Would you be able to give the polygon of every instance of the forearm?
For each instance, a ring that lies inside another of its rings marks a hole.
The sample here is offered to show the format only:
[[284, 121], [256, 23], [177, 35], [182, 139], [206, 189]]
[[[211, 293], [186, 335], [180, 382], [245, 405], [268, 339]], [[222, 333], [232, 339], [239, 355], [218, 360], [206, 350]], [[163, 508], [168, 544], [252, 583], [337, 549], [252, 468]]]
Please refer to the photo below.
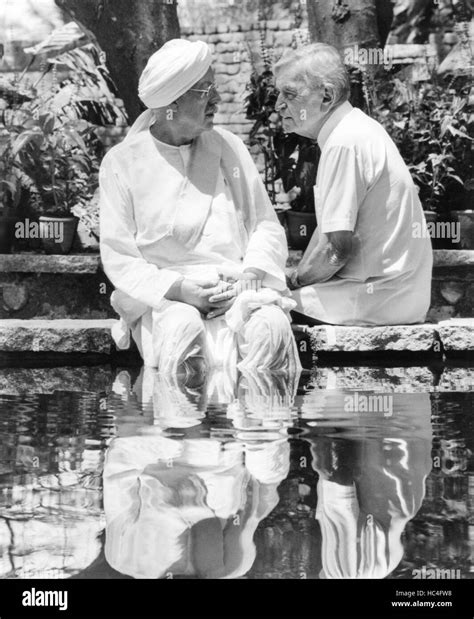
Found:
[[329, 243], [322, 242], [308, 254], [306, 252], [301, 262], [297, 269], [299, 283], [304, 286], [327, 281], [333, 277], [344, 266], [347, 261], [336, 255]]
[[348, 262], [352, 249], [352, 232], [341, 231], [333, 233], [318, 235], [308, 247], [299, 265], [293, 274], [292, 280], [293, 288], [325, 282], [329, 280], [337, 274]]
[[165, 299], [172, 301], [184, 302], [183, 299], [183, 287], [184, 277], [181, 277], [173, 283], [168, 290], [164, 296]]

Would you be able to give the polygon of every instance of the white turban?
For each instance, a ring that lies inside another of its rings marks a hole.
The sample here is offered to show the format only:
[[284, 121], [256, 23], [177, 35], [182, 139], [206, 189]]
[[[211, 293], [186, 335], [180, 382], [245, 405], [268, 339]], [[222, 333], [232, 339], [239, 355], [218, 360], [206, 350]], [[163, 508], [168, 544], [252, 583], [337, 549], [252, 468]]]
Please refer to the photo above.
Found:
[[161, 48], [150, 57], [145, 68], [140, 77], [138, 94], [142, 101], [149, 109], [138, 117], [128, 134], [131, 136], [149, 127], [154, 117], [150, 109], [164, 107], [172, 103], [186, 92], [205, 75], [211, 65], [212, 59], [210, 48], [205, 42], [201, 41], [192, 42], [181, 39], [173, 39], [164, 44]]
[[192, 42], [181, 39], [173, 39], [164, 44], [161, 48], [150, 57], [139, 81], [139, 97], [148, 108], [159, 108], [169, 105], [186, 92], [205, 75], [209, 68], [212, 60], [209, 46], [203, 41]]

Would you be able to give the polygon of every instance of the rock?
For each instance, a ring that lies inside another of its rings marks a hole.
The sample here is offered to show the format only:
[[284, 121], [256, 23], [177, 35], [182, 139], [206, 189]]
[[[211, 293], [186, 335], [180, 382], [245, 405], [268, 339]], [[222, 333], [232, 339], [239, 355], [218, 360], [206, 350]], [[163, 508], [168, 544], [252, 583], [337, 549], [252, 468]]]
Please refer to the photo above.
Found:
[[463, 295], [464, 291], [464, 287], [460, 282], [454, 281], [446, 281], [441, 284], [440, 288], [440, 292], [444, 299], [450, 304], [454, 305], [460, 300]]
[[436, 327], [443, 345], [445, 351], [449, 352], [470, 351], [474, 351], [474, 318], [456, 318], [439, 323]]
[[279, 22], [279, 26], [280, 30], [288, 30], [292, 29], [292, 24], [291, 20], [280, 20]]
[[316, 367], [310, 383], [311, 387], [326, 390], [339, 389], [396, 392], [426, 391], [433, 388], [433, 374], [427, 367], [397, 367], [393, 368], [383, 367]]
[[25, 351], [36, 352], [86, 353], [95, 353], [110, 354], [113, 349], [113, 341], [109, 332], [114, 320], [78, 320], [65, 319], [61, 320], [0, 320], [0, 352], [21, 352]]
[[474, 368], [461, 368], [445, 367], [436, 390], [445, 391], [472, 391], [474, 387]]
[[443, 42], [449, 45], [455, 45], [458, 41], [458, 37], [455, 33], [449, 32], [444, 34], [443, 38]]
[[88, 367], [25, 368], [0, 368], [0, 394], [19, 395], [30, 395], [34, 393], [52, 393], [56, 391], [81, 392], [102, 392], [109, 393], [113, 382], [113, 372], [111, 366], [92, 366]]
[[7, 310], [12, 311], [17, 311], [23, 308], [27, 304], [28, 300], [28, 292], [26, 286], [20, 285], [11, 284], [3, 286], [3, 301], [5, 306]]
[[441, 305], [443, 306], [439, 306], [431, 307], [428, 313], [427, 317], [427, 321], [430, 322], [436, 323], [440, 321], [447, 320], [454, 317], [456, 309], [452, 306]]
[[99, 254], [67, 255], [47, 255], [27, 253], [21, 254], [3, 255], [0, 264], [0, 272], [15, 273], [58, 273], [91, 274], [97, 273], [100, 263], [100, 258]]
[[422, 324], [420, 325], [373, 327], [344, 327], [327, 325], [308, 328], [314, 352], [357, 352], [380, 351], [409, 351], [418, 352], [431, 350], [435, 341], [435, 325]]

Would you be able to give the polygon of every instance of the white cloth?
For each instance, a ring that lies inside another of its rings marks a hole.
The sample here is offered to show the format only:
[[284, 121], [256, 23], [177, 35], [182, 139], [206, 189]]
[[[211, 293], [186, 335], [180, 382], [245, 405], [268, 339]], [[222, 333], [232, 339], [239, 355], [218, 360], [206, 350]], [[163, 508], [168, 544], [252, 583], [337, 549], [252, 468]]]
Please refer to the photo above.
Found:
[[174, 39], [167, 42], [156, 52], [149, 59], [146, 66], [139, 79], [139, 96], [148, 109], [139, 116], [131, 127], [126, 139], [132, 137], [137, 133], [148, 129], [154, 119], [152, 110], [170, 105], [186, 92], [204, 76], [211, 65], [212, 59], [209, 46], [203, 41], [192, 42], [181, 39]]
[[172, 103], [186, 92], [205, 75], [211, 65], [212, 59], [209, 46], [203, 41], [192, 42], [182, 39], [174, 39], [167, 42], [156, 52], [150, 57], [140, 77], [138, 93], [140, 98], [148, 108], [161, 108]]
[[394, 143], [380, 124], [346, 102], [336, 109], [323, 126], [317, 139], [322, 151], [315, 188], [315, 204], [318, 226], [316, 234], [345, 230], [354, 232], [354, 250], [346, 266], [327, 282], [306, 286], [294, 292], [293, 297], [297, 302], [296, 310], [321, 321], [340, 325], [370, 325], [409, 324], [424, 321], [430, 304], [432, 257], [431, 244], [418, 194], [408, 169]]
[[[189, 147], [174, 147], [155, 140], [147, 130], [111, 149], [103, 160], [100, 174], [101, 196], [101, 256], [105, 272], [117, 289], [112, 296], [112, 304], [123, 320], [111, 331], [118, 346], [127, 348], [129, 327], [146, 364], [168, 372], [175, 372], [179, 364], [192, 355], [205, 355], [210, 365], [238, 364], [237, 352], [248, 368], [300, 367], [288, 313], [295, 303], [288, 298], [281, 303], [281, 293], [287, 294], [284, 270], [287, 254], [286, 240], [253, 162], [241, 140], [224, 130], [206, 132]], [[237, 276], [250, 266], [265, 272], [260, 291], [248, 299], [251, 309], [240, 299], [231, 317], [241, 323], [241, 333], [235, 333], [223, 316], [204, 322], [196, 308], [164, 299], [169, 288], [181, 275], [196, 280], [217, 280], [219, 272]], [[253, 339], [252, 346], [243, 334], [245, 321]]]

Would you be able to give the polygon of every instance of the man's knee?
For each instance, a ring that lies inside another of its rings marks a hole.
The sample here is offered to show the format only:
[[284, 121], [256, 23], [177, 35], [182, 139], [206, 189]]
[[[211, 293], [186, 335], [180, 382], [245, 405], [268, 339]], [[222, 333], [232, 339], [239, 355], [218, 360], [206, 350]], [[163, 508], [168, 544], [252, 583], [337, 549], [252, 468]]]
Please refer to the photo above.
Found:
[[255, 331], [261, 331], [269, 334], [276, 331], [285, 332], [292, 329], [287, 317], [280, 307], [273, 305], [267, 305], [261, 307], [254, 312], [247, 323], [250, 330]]
[[184, 332], [191, 330], [197, 332], [204, 331], [204, 324], [200, 313], [198, 309], [190, 305], [179, 302], [174, 302], [159, 317], [160, 328], [167, 331]]

